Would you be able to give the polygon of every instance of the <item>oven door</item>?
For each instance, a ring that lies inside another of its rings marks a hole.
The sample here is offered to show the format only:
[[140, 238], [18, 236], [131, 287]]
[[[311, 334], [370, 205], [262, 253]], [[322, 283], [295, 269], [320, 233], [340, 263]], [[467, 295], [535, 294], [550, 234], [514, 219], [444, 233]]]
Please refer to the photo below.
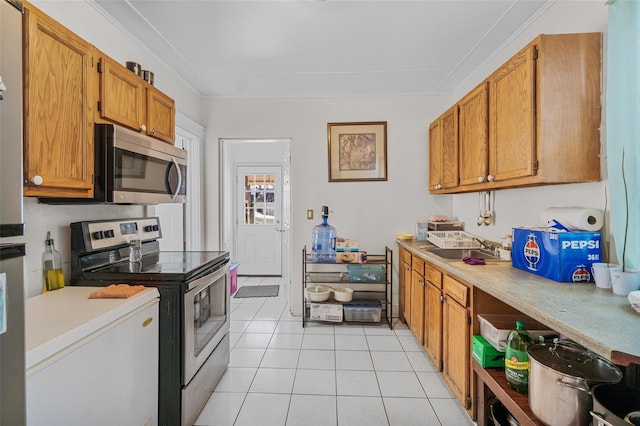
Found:
[[191, 380], [229, 330], [230, 318], [229, 283], [229, 268], [228, 263], [225, 267], [187, 284], [187, 290], [184, 297], [184, 311], [185, 315], [184, 326], [185, 336], [183, 385], [186, 386]]

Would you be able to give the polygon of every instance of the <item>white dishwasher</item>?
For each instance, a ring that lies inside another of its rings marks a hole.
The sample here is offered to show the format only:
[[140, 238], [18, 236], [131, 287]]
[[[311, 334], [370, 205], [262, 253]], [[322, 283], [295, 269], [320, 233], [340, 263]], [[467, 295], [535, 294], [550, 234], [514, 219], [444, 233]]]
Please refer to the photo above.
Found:
[[158, 422], [158, 309], [159, 293], [156, 288], [149, 288], [127, 299], [89, 299], [89, 294], [98, 288], [72, 286], [26, 299], [26, 327], [27, 424], [31, 426], [71, 426], [100, 425], [155, 426]]

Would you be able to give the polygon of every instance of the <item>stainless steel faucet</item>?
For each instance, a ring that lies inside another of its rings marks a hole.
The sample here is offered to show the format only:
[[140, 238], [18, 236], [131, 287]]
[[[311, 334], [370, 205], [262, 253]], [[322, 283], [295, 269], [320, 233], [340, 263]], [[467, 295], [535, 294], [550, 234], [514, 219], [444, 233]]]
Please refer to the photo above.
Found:
[[490, 251], [493, 255], [498, 256], [500, 255], [499, 249], [501, 248], [501, 243], [495, 242], [490, 240], [484, 239], [479, 238], [474, 236], [473, 239], [479, 243], [480, 243], [482, 249], [484, 249]]

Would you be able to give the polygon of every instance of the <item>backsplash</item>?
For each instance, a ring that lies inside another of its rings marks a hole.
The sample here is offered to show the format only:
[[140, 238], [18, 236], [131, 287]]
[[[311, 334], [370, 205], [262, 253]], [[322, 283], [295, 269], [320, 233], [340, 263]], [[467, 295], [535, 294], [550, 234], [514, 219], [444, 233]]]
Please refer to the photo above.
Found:
[[50, 231], [56, 248], [62, 256], [65, 285], [69, 284], [70, 270], [70, 229], [69, 224], [77, 221], [107, 219], [126, 217], [139, 217], [146, 216], [148, 207], [133, 205], [54, 205], [40, 204], [36, 198], [25, 197], [23, 202], [24, 208], [24, 220], [26, 231], [26, 244], [27, 242], [25, 269], [25, 297], [29, 298], [42, 293], [42, 269], [41, 258], [44, 250], [47, 231]]

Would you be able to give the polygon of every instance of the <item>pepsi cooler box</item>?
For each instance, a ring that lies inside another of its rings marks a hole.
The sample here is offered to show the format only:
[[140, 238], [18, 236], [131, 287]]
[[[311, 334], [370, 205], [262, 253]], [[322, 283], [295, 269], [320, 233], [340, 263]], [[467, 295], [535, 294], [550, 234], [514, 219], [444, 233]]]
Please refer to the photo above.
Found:
[[559, 282], [589, 283], [593, 281], [591, 274], [591, 265], [595, 262], [601, 262], [601, 235], [597, 232], [551, 232], [544, 228], [513, 228], [512, 266]]

